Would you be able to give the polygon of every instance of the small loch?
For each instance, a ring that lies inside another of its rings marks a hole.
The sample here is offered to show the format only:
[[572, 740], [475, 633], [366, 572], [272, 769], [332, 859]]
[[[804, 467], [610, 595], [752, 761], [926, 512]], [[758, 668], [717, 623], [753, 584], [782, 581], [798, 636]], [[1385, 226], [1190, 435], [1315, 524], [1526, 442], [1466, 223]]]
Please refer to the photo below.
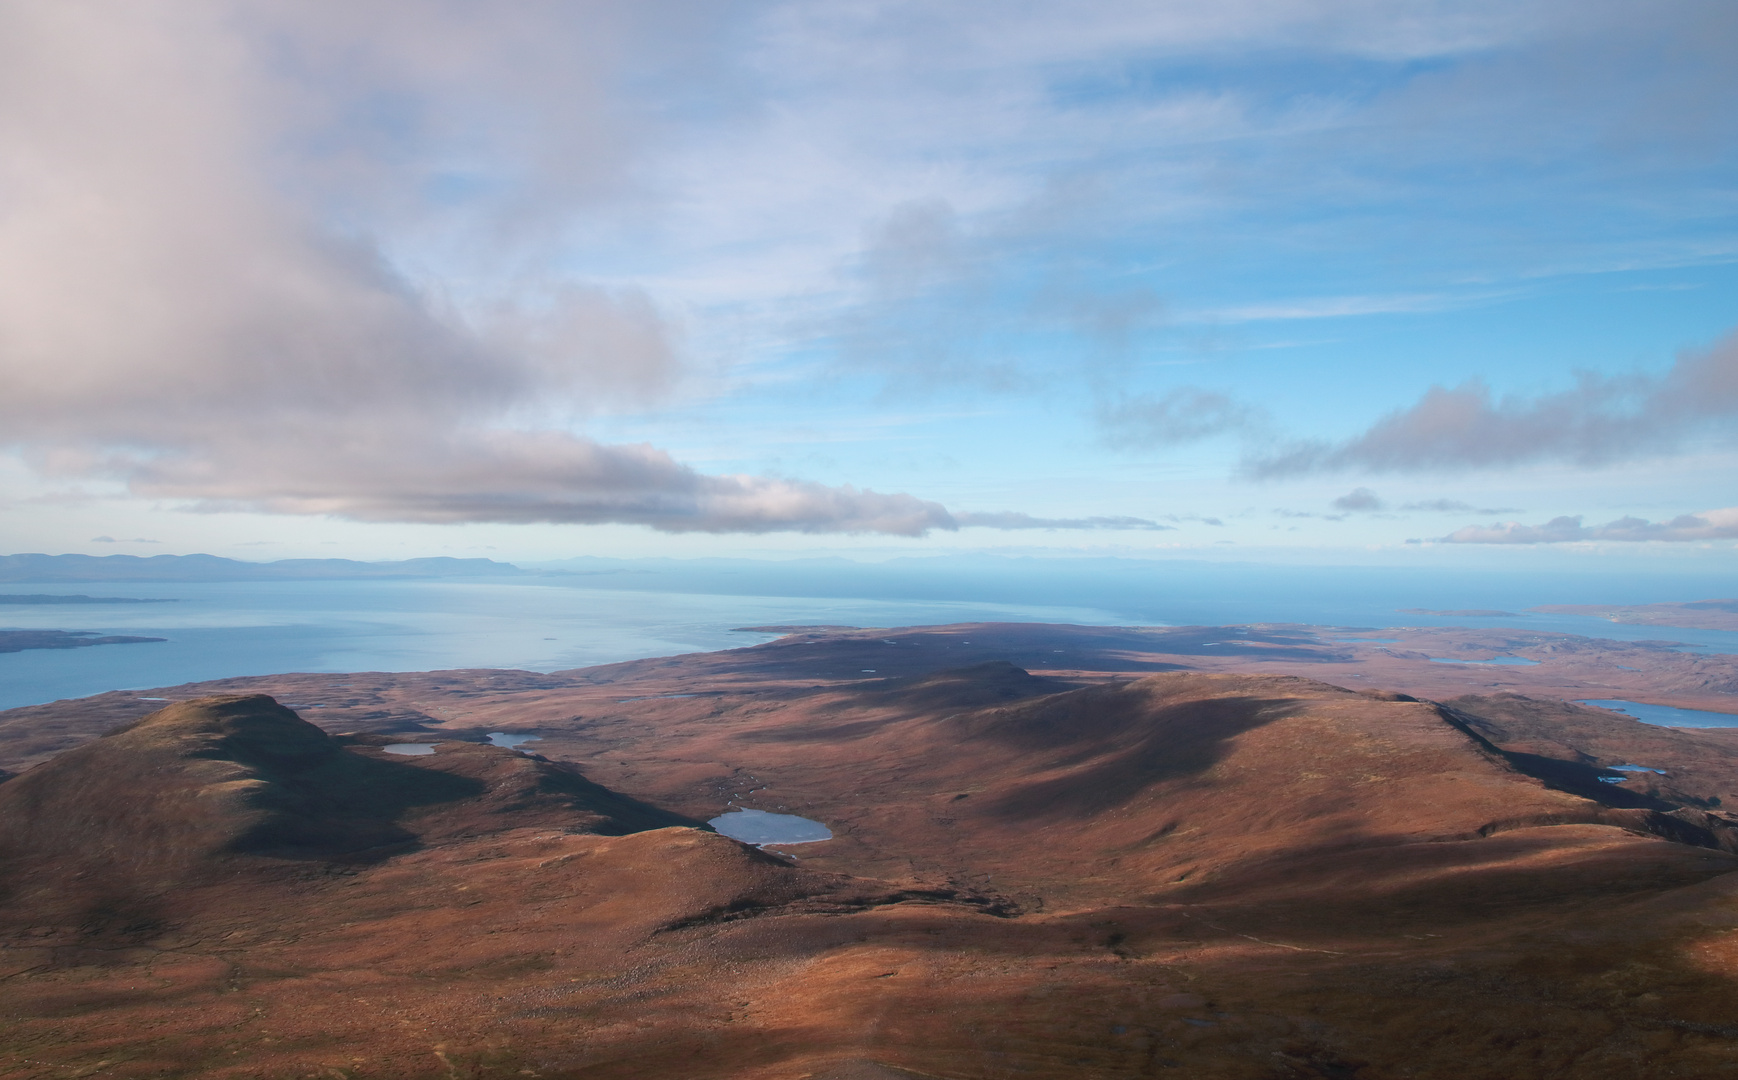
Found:
[[525, 735], [502, 732], [493, 732], [488, 734], [487, 738], [492, 745], [512, 749], [520, 749], [525, 742], [538, 741], [541, 737], [534, 735]]
[[383, 747], [384, 752], [391, 754], [409, 756], [417, 756], [432, 755], [435, 751], [435, 746], [431, 744], [407, 743], [400, 743], [396, 744], [389, 744]]
[[832, 838], [832, 832], [822, 823], [795, 815], [782, 814], [750, 809], [734, 809], [707, 821], [717, 832], [742, 842], [759, 846], [793, 844], [815, 842]]

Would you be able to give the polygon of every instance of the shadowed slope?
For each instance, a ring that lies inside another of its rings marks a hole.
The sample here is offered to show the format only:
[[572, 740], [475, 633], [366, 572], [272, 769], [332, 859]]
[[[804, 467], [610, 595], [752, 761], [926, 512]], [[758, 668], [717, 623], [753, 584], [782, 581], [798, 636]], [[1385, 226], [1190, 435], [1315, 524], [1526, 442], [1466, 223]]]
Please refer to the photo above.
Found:
[[477, 781], [392, 763], [371, 761], [343, 749], [323, 732], [263, 695], [210, 698], [172, 705], [98, 741], [66, 753], [0, 787], [0, 850], [10, 854], [48, 853], [101, 862], [120, 875], [174, 876], [214, 857], [237, 852], [270, 852], [315, 857], [409, 842], [414, 838], [393, 820], [408, 807], [478, 795], [484, 787]]
[[376, 859], [429, 838], [539, 825], [571, 831], [616, 834], [693, 822], [610, 792], [565, 769], [500, 748], [468, 746], [440, 755], [429, 765], [385, 757], [372, 747], [349, 748], [265, 695], [215, 696], [171, 705], [93, 743], [68, 752], [0, 786], [0, 856], [52, 858], [58, 865], [99, 865], [105, 881], [156, 888], [183, 877], [215, 874], [227, 857], [248, 854], [297, 859]]

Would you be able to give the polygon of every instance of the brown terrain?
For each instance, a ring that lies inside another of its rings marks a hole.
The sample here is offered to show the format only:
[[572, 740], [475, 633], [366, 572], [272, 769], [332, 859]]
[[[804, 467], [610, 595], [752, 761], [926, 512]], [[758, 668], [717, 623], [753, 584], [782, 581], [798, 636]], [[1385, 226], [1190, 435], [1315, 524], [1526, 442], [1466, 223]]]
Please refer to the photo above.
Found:
[[[993, 1078], [1010, 1077], [1460, 1078], [1738, 1076], [1738, 796], [1738, 730], [1657, 728], [1571, 700], [1614, 696], [1738, 712], [1734, 660], [1563, 635], [1445, 629], [1356, 633], [1281, 627], [1127, 629], [1002, 624], [879, 630], [812, 626], [762, 646], [543, 675], [503, 671], [273, 676], [98, 697], [0, 713], [0, 847], [0, 1076]], [[732, 806], [797, 813], [827, 824], [833, 840], [756, 850], [701, 824]], [[485, 744], [491, 731], [535, 736], [532, 755]], [[1432, 663], [1499, 655], [1540, 660], [1526, 668]], [[383, 752], [402, 740], [435, 745], [427, 757]]]

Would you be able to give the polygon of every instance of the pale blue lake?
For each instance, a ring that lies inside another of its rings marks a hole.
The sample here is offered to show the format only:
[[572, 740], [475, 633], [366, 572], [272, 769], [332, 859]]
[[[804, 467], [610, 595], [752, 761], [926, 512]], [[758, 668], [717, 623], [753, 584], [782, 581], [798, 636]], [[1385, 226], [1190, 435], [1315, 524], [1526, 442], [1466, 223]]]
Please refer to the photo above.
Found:
[[711, 819], [707, 823], [720, 833], [745, 843], [756, 845], [809, 843], [830, 839], [833, 833], [822, 823], [795, 815], [782, 814], [739, 807]]
[[[1619, 699], [1589, 699], [1580, 703], [1624, 713], [1646, 723], [1659, 726], [1705, 728], [1738, 727], [1738, 715], [1701, 710], [1694, 710], [1635, 702]], [[1632, 768], [1619, 765], [1619, 769]]]

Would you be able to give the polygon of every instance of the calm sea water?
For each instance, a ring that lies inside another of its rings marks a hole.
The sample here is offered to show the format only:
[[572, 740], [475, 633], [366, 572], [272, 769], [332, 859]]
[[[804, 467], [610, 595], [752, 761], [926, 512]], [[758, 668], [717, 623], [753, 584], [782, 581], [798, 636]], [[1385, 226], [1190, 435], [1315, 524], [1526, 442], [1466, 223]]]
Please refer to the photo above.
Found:
[[3, 591], [176, 599], [174, 604], [0, 607], [0, 628], [77, 630], [162, 637], [165, 642], [0, 654], [0, 709], [118, 689], [154, 687], [229, 676], [293, 672], [400, 671], [495, 667], [550, 671], [646, 657], [742, 646], [768, 640], [770, 635], [733, 632], [735, 627], [775, 624], [836, 624], [889, 627], [972, 621], [1031, 621], [1110, 625], [1234, 625], [1255, 622], [1297, 622], [1339, 626], [1473, 626], [1556, 631], [1633, 640], [1673, 640], [1704, 650], [1738, 653], [1738, 634], [1662, 627], [1626, 627], [1591, 618], [1527, 615], [1465, 619], [1401, 613], [1402, 608], [1521, 610], [1537, 604], [1650, 602], [1738, 595], [1738, 582], [1728, 577], [1615, 582], [1591, 575], [1469, 574], [1089, 560], [1055, 563], [1011, 560], [913, 560], [906, 564], [622, 563], [570, 576], [525, 579], [212, 583], [13, 584]]
[[411, 671], [456, 668], [511, 668], [552, 671], [639, 658], [738, 647], [771, 640], [774, 635], [733, 632], [739, 626], [801, 623], [882, 626], [993, 620], [1104, 623], [1115, 621], [1110, 613], [1090, 608], [992, 603], [734, 596], [592, 589], [560, 585], [459, 581], [322, 581], [5, 587], [6, 591], [177, 598], [174, 604], [32, 607], [5, 606], [0, 612], [3, 628], [64, 629], [167, 638], [163, 642], [0, 654], [0, 709], [117, 689], [153, 687], [231, 676], [297, 672]]

